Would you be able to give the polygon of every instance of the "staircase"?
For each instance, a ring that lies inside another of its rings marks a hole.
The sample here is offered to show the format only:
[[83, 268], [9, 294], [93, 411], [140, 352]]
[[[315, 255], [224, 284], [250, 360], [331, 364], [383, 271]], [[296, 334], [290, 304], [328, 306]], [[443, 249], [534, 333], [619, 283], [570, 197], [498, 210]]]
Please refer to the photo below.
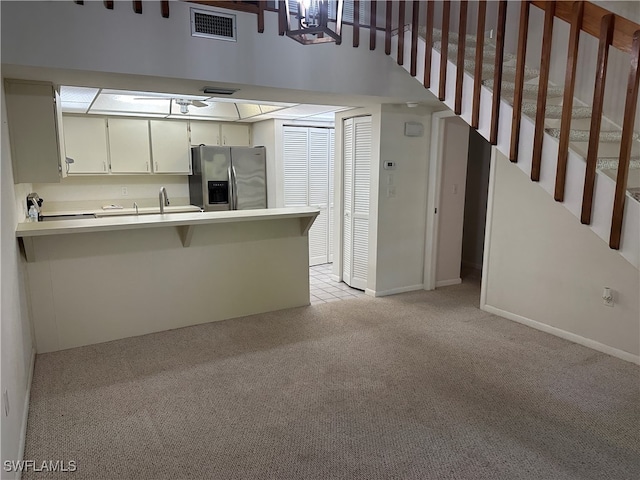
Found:
[[[583, 105], [572, 95], [575, 72], [568, 58], [567, 88], [549, 83], [549, 52], [543, 47], [541, 69], [523, 64], [527, 38], [520, 33], [518, 54], [502, 53], [506, 2], [500, 2], [496, 37], [486, 39], [467, 34], [463, 26], [460, 32], [448, 32], [450, 2], [441, 2], [443, 29], [433, 28], [433, 2], [426, 2], [426, 28], [415, 21], [393, 30], [387, 52], [412, 75], [488, 140], [551, 195], [636, 267], [640, 267], [640, 135], [633, 129], [638, 87], [638, 51], [640, 47], [640, 26], [598, 9], [603, 25], [608, 17], [635, 33], [628, 49], [631, 68], [624, 124], [621, 129], [602, 115], [602, 94], [606, 75], [597, 74], [593, 105]], [[541, 3], [545, 11], [545, 39], [549, 38], [554, 11], [573, 12], [572, 27], [577, 33], [588, 2], [521, 2], [520, 28], [527, 28], [530, 9]], [[599, 64], [606, 71], [606, 52], [611, 46], [622, 47], [611, 39], [613, 32], [601, 34]], [[467, 5], [461, 3], [459, 25], [466, 24]], [[633, 183], [628, 184], [627, 177], [631, 171]], [[570, 42], [578, 36], [572, 31]], [[557, 9], [548, 5], [564, 4]], [[408, 5], [421, 2], [403, 2]]]

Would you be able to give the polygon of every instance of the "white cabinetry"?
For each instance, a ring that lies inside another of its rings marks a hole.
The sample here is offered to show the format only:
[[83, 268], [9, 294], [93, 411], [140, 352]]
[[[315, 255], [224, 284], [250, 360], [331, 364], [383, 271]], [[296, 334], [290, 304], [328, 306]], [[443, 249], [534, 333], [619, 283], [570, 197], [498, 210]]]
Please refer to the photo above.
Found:
[[73, 163], [67, 163], [66, 168], [68, 174], [108, 174], [109, 170], [108, 163], [107, 134], [105, 118], [92, 118], [69, 116], [63, 116], [65, 153], [67, 158], [73, 159]]
[[227, 123], [223, 123], [221, 126], [221, 141], [223, 146], [251, 146], [250, 131], [250, 126], [245, 124]]
[[58, 125], [53, 84], [48, 83], [13, 80], [5, 80], [5, 97], [15, 182], [20, 183], [52, 183], [60, 181], [61, 146], [58, 136], [58, 131], [63, 125]]
[[174, 121], [170, 120], [151, 120], [150, 124], [153, 167], [153, 173], [163, 173], [186, 174], [190, 174], [190, 151], [188, 125], [187, 122], [178, 120]]
[[194, 146], [200, 145], [227, 146], [251, 146], [251, 142], [250, 133], [251, 135], [250, 125], [246, 124], [232, 123], [220, 123], [204, 121], [190, 121], [190, 144]]
[[190, 121], [190, 145], [197, 146], [202, 144], [206, 145], [215, 146], [221, 145], [220, 140], [220, 124], [215, 122], [201, 121]]
[[111, 173], [150, 173], [150, 158], [149, 129], [148, 120], [138, 119], [132, 119], [110, 118], [108, 122], [109, 143], [111, 166]]

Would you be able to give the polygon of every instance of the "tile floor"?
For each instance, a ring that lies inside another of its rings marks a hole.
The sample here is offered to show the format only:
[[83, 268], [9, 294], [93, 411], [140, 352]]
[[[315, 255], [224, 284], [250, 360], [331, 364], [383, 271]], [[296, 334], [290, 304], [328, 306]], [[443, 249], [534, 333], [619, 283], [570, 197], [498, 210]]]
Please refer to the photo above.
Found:
[[331, 279], [331, 274], [332, 264], [329, 263], [310, 267], [310, 304], [314, 305], [359, 297], [365, 295], [361, 290], [354, 289], [342, 282], [337, 282]]

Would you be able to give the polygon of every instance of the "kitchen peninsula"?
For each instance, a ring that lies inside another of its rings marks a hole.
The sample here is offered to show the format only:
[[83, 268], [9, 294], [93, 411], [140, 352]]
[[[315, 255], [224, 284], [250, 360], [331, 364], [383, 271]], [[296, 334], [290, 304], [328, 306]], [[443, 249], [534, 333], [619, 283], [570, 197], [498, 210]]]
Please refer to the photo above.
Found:
[[300, 207], [216, 212], [172, 213], [157, 215], [126, 216], [18, 224], [16, 232], [27, 260], [27, 277], [38, 353], [49, 352], [176, 328], [309, 304], [308, 261], [308, 231], [319, 212], [316, 208]]

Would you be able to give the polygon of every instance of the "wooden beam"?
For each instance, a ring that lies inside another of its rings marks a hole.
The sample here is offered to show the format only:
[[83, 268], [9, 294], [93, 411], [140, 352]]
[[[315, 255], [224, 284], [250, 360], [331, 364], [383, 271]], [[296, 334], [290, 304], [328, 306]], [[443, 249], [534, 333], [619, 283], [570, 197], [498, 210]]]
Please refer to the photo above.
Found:
[[454, 108], [454, 113], [460, 116], [462, 108], [462, 97], [464, 73], [464, 66], [466, 42], [466, 30], [467, 20], [468, 0], [462, 0], [460, 4], [459, 29], [458, 42], [458, 52], [456, 66], [456, 86]]
[[[613, 33], [611, 45], [616, 48], [626, 53], [631, 53], [632, 51], [634, 32], [640, 29], [640, 25], [636, 22], [618, 15], [614, 15], [614, 19], [615, 29]], [[584, 2], [584, 14], [581, 29], [595, 37], [599, 37], [602, 18], [607, 15], [613, 14], [606, 9], [591, 2]], [[570, 24], [573, 12], [573, 1], [556, 1], [556, 11], [555, 15], [566, 22]], [[543, 10], [547, 0], [536, 0], [531, 3]]]
[[359, 46], [360, 34], [360, 0], [354, 0], [353, 3], [353, 47], [356, 48]]
[[571, 124], [573, 107], [573, 98], [576, 78], [579, 47], [579, 42], [582, 20], [584, 9], [584, 2], [575, 2], [572, 16], [567, 58], [567, 64], [565, 76], [565, 86], [562, 111], [556, 177], [554, 195], [554, 200], [562, 202], [564, 197], [569, 146], [569, 136], [571, 128]]
[[546, 104], [550, 69], [550, 62], [553, 32], [553, 27], [555, 7], [555, 2], [550, 1], [545, 4], [545, 12], [542, 43], [542, 50], [540, 66], [540, 73], [538, 83], [538, 91], [536, 113], [532, 163], [531, 172], [531, 179], [539, 182], [542, 157], [542, 152], [544, 136]]
[[521, 4], [517, 58], [513, 111], [510, 150], [509, 158], [511, 162], [517, 162], [519, 145], [523, 91], [528, 30], [530, 7], [530, 1], [526, 0]]
[[446, 78], [448, 58], [448, 43], [450, 19], [450, 9], [451, 5], [449, 0], [444, 0], [443, 5], [441, 47], [439, 81], [438, 99], [442, 101], [445, 99], [446, 91]]
[[619, 249], [621, 241], [625, 202], [630, 158], [633, 140], [633, 136], [634, 120], [637, 108], [640, 78], [639, 66], [640, 48], [640, 29], [634, 35], [631, 53], [630, 69], [625, 106], [622, 136], [615, 193], [610, 238], [610, 247], [614, 249]]
[[140, 0], [134, 0], [133, 3], [133, 9], [136, 14], [142, 14], [142, 1]]
[[431, 72], [431, 66], [433, 42], [433, 31], [434, 9], [434, 4], [433, 0], [427, 0], [426, 17], [426, 27], [425, 50], [424, 76], [423, 83], [425, 88], [430, 88]]
[[602, 117], [609, 50], [614, 28], [614, 14], [603, 16], [602, 19], [601, 30], [599, 38], [599, 44], [597, 66], [591, 120], [584, 185], [581, 218], [582, 224], [590, 224], [591, 219], [599, 142], [599, 137]]
[[399, 0], [398, 23], [398, 48], [397, 61], [398, 65], [404, 65], [404, 33], [405, 11], [405, 0]]
[[417, 70], [418, 31], [419, 25], [419, 14], [420, 2], [417, 0], [413, 0], [412, 8], [411, 47], [411, 55], [410, 72], [411, 76], [416, 76]]
[[278, 0], [278, 33], [280, 36], [284, 35], [287, 27], [286, 8], [284, 0]]
[[370, 2], [370, 44], [369, 46], [370, 50], [375, 50], [376, 44], [376, 35], [377, 33], [376, 28], [377, 6], [377, 1], [374, 0]]
[[264, 33], [265, 24], [264, 21], [264, 13], [266, 8], [266, 4], [267, 4], [266, 0], [258, 0], [258, 4], [257, 25], [258, 33]]
[[471, 126], [477, 130], [479, 123], [480, 102], [482, 81], [482, 65], [484, 50], [484, 34], [486, 14], [486, 0], [481, 0], [478, 3], [478, 18], [476, 40], [476, 47], [475, 64], [473, 97]]
[[386, 13], [385, 11], [386, 16], [385, 35], [385, 54], [390, 56], [391, 52], [391, 40], [392, 24], [393, 0], [387, 0], [386, 3]]
[[504, 53], [504, 43], [506, 24], [507, 1], [503, 0], [499, 2], [497, 26], [496, 52], [495, 63], [493, 91], [492, 109], [490, 138], [490, 142], [493, 146], [497, 144], [500, 106], [501, 87]]

